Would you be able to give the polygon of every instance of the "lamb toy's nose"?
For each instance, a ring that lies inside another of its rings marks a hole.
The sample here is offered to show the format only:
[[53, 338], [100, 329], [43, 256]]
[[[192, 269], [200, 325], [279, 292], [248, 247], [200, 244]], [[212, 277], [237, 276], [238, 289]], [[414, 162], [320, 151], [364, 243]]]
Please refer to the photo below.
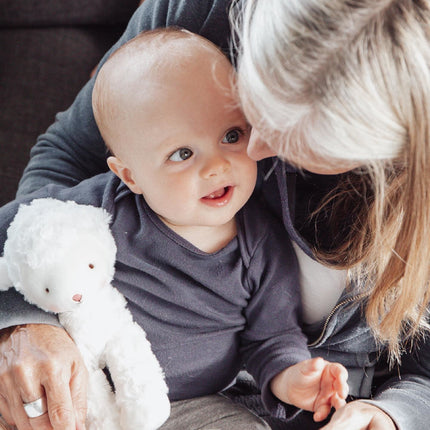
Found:
[[82, 300], [82, 295], [80, 294], [76, 294], [72, 297], [73, 301], [80, 303]]

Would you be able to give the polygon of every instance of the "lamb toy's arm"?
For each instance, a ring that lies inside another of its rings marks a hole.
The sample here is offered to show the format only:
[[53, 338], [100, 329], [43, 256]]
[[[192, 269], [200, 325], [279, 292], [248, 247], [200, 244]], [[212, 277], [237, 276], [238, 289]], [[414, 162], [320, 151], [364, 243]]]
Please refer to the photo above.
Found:
[[[81, 351], [90, 375], [94, 375], [104, 366], [108, 367], [115, 389], [115, 401], [119, 414], [118, 418], [108, 420], [113, 422], [117, 419], [120, 424], [115, 426], [104, 422], [107, 414], [100, 413], [100, 403], [91, 411], [91, 397], [100, 398], [96, 390], [88, 399], [90, 422], [94, 424], [90, 429], [114, 430], [123, 429], [155, 430], [161, 426], [170, 414], [170, 404], [167, 394], [168, 390], [161, 368], [141, 327], [136, 324], [126, 306], [126, 300], [120, 292], [110, 285], [106, 285], [95, 297], [87, 297], [74, 312], [59, 313], [60, 321], [75, 341]], [[109, 404], [110, 400], [106, 396], [105, 404]]]
[[126, 307], [126, 302], [122, 295], [113, 287], [109, 292], [110, 297], [109, 302], [117, 305], [109, 310], [109, 315], [115, 315], [116, 328], [112, 328], [111, 334], [105, 348], [104, 356], [115, 386], [116, 394], [116, 401], [120, 410], [121, 428], [147, 430], [157, 429], [163, 424], [170, 414], [170, 403], [167, 395], [168, 391], [162, 370], [141, 327], [134, 322], [130, 313]]

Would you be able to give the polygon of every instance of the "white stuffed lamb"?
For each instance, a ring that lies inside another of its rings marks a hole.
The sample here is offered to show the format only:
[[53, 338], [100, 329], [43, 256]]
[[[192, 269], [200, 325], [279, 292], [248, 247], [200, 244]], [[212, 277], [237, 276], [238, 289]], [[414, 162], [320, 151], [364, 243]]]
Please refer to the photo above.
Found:
[[[152, 430], [160, 427], [170, 414], [170, 405], [167, 395], [167, 388], [162, 371], [143, 330], [133, 321], [130, 313], [126, 308], [126, 300], [110, 283], [113, 279], [116, 249], [115, 243], [109, 228], [110, 217], [106, 211], [100, 208], [47, 198], [34, 200], [30, 205], [21, 205], [7, 232], [7, 238], [4, 248], [4, 256], [0, 258], [0, 289], [5, 290], [12, 286], [24, 296], [27, 301], [47, 311], [57, 313], [61, 323], [77, 344], [89, 372], [88, 415], [86, 426], [90, 430]], [[115, 387], [115, 396], [102, 370], [107, 365]]]

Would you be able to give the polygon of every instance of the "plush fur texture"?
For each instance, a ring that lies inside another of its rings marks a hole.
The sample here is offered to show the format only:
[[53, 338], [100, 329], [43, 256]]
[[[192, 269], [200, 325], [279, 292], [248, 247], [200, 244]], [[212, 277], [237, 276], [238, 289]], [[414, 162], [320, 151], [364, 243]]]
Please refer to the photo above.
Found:
[[[8, 230], [4, 250], [4, 256], [0, 258], [0, 289], [6, 290], [12, 286], [24, 296], [27, 301], [47, 311], [57, 313], [61, 323], [74, 340], [79, 348], [89, 372], [88, 415], [86, 426], [90, 430], [152, 430], [158, 428], [169, 417], [170, 405], [167, 395], [168, 391], [162, 371], [143, 330], [135, 323], [126, 307], [126, 300], [111, 284], [114, 272], [116, 245], [109, 229], [110, 217], [103, 209], [48, 198], [35, 200], [29, 205], [21, 205], [18, 212]], [[114, 395], [103, 371], [103, 367], [108, 367], [115, 387]]]

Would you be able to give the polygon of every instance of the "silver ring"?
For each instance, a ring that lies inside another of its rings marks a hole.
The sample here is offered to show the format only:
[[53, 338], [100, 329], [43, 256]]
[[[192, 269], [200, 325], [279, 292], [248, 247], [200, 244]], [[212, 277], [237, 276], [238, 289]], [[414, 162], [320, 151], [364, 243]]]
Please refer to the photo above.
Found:
[[26, 413], [29, 418], [34, 418], [39, 417], [45, 414], [48, 411], [47, 404], [45, 396], [40, 398], [32, 402], [27, 403], [23, 403], [23, 407]]

